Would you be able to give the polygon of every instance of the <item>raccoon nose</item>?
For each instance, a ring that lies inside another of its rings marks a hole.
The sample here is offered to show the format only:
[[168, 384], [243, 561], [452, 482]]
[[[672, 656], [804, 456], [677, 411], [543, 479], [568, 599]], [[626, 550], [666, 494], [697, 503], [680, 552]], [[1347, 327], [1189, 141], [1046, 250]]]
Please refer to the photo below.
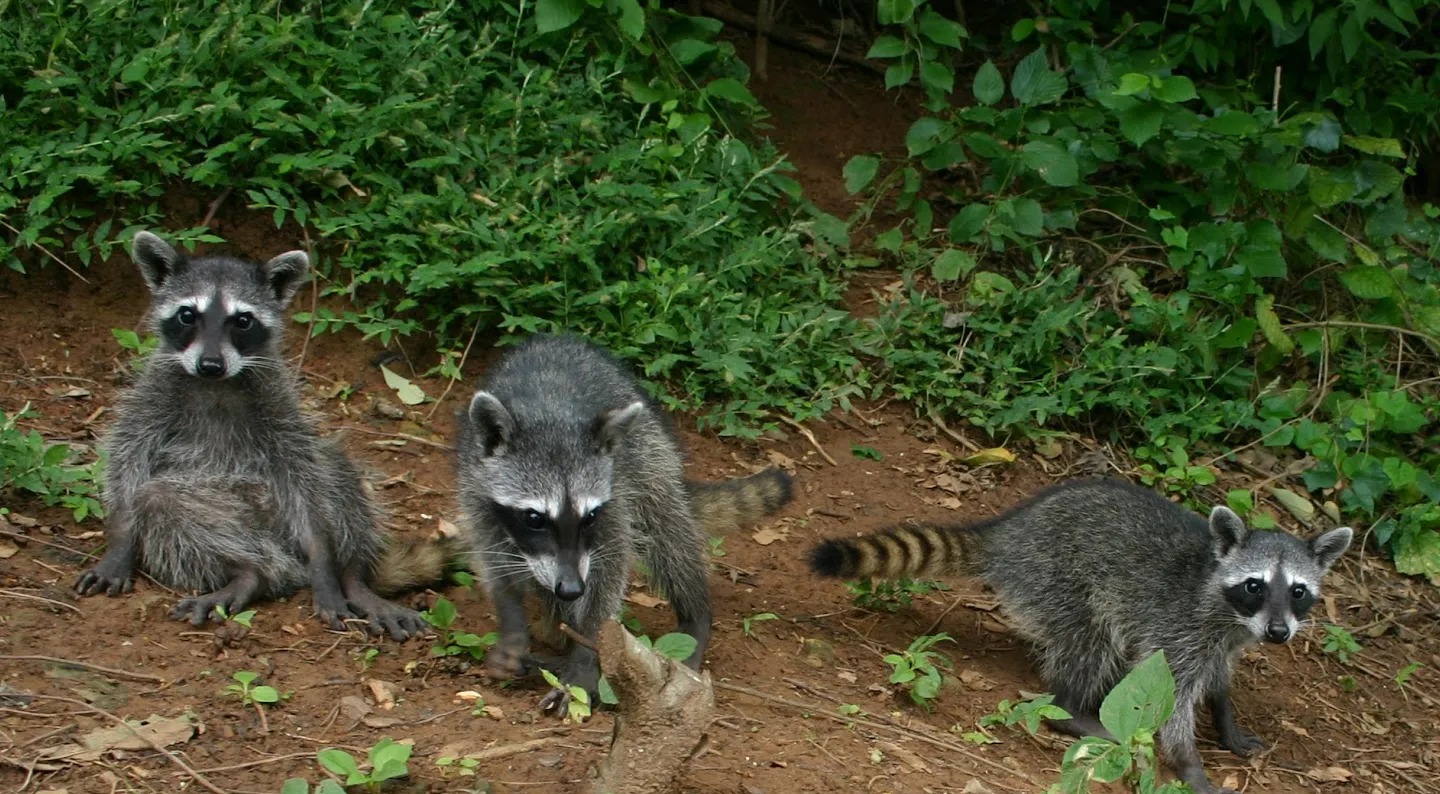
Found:
[[558, 598], [564, 601], [573, 601], [581, 597], [584, 592], [584, 582], [577, 577], [562, 577], [557, 580], [555, 587], [555, 593]]
[[218, 377], [224, 375], [225, 371], [225, 366], [224, 359], [218, 356], [202, 356], [197, 363], [197, 374], [207, 377]]
[[1266, 627], [1265, 633], [1268, 640], [1274, 643], [1283, 643], [1290, 637], [1290, 631], [1288, 625], [1282, 622], [1269, 622]]

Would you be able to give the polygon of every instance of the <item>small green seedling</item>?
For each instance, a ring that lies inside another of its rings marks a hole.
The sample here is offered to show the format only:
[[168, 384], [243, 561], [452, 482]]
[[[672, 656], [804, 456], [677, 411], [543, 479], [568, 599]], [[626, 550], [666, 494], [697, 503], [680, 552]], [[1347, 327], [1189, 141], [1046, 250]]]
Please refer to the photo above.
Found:
[[763, 612], [747, 617], [742, 620], [742, 632], [744, 636], [755, 638], [755, 635], [752, 630], [752, 625], [759, 622], [779, 619], [776, 614], [768, 612]]
[[448, 599], [439, 598], [431, 609], [420, 614], [431, 625], [440, 630], [440, 640], [431, 649], [431, 657], [445, 657], [465, 655], [476, 661], [482, 661], [488, 649], [498, 641], [498, 633], [492, 632], [483, 635], [454, 631], [449, 628], [458, 616], [454, 606]]
[[331, 748], [320, 751], [317, 756], [319, 763], [329, 772], [345, 778], [344, 786], [363, 785], [368, 791], [379, 792], [384, 781], [407, 776], [409, 772], [407, 763], [413, 749], [410, 744], [398, 743], [388, 737], [384, 737], [368, 751], [370, 771], [362, 772], [353, 756], [343, 750]]
[[[286, 780], [282, 786], [281, 794], [311, 794], [311, 789], [307, 781], [301, 778], [291, 778]], [[313, 794], [345, 794], [344, 788], [329, 778], [323, 780], [313, 788]]]
[[1347, 629], [1336, 625], [1329, 625], [1325, 627], [1326, 636], [1323, 649], [1326, 653], [1335, 656], [1340, 663], [1348, 664], [1352, 655], [1358, 655], [1362, 649], [1359, 643]]
[[874, 448], [862, 445], [852, 445], [852, 454], [854, 457], [878, 461], [883, 460], [883, 454]]
[[1403, 694], [1405, 691], [1405, 687], [1414, 673], [1424, 666], [1422, 663], [1415, 662], [1411, 662], [1398, 671], [1394, 679], [1398, 688]]
[[436, 765], [447, 775], [453, 773], [459, 776], [474, 776], [479, 763], [479, 759], [469, 758], [440, 757], [436, 761]]
[[884, 661], [892, 666], [893, 672], [889, 679], [890, 683], [901, 684], [909, 693], [912, 700], [927, 712], [931, 710], [933, 701], [939, 694], [943, 681], [939, 668], [952, 669], [952, 665], [948, 658], [931, 648], [940, 642], [953, 640], [948, 634], [942, 633], [935, 635], [927, 635], [916, 638], [903, 654], [889, 654], [884, 657]]
[[592, 712], [589, 694], [582, 686], [562, 684], [554, 674], [547, 670], [542, 669], [541, 673], [544, 680], [556, 689], [562, 689], [570, 694], [570, 698], [567, 707], [566, 721], [578, 724], [582, 722], [590, 716]]
[[711, 556], [717, 558], [727, 556], [728, 552], [724, 549], [725, 537], [721, 536], [713, 536], [709, 538], [709, 543]]
[[846, 582], [845, 586], [853, 595], [852, 603], [862, 608], [893, 613], [912, 604], [914, 598], [931, 592], [949, 590], [948, 586], [939, 582], [928, 580], [914, 580], [907, 578], [892, 581], [886, 580], [875, 582], [868, 578]]
[[373, 664], [379, 653], [378, 648], [368, 648], [353, 655], [360, 664], [362, 673], [368, 670]]
[[234, 615], [229, 615], [223, 605], [216, 605], [215, 610], [216, 614], [224, 621], [231, 622], [246, 628], [252, 628], [253, 619], [256, 614], [256, 610], [246, 610]]
[[292, 693], [287, 692], [283, 694], [274, 688], [266, 685], [252, 686], [253, 682], [259, 678], [259, 674], [252, 671], [236, 671], [231, 677], [238, 683], [229, 685], [224, 692], [238, 697], [244, 705], [263, 704], [272, 704], [288, 698]]
[[1063, 709], [1053, 704], [1054, 696], [1050, 694], [1042, 694], [1029, 699], [1012, 703], [1008, 700], [1002, 700], [997, 706], [995, 711], [980, 718], [978, 722], [979, 731], [962, 733], [962, 738], [971, 743], [980, 744], [994, 743], [999, 741], [986, 729], [995, 725], [1001, 725], [1012, 728], [1018, 725], [1031, 735], [1036, 735], [1043, 721], [1068, 719], [1072, 716]]
[[148, 334], [142, 338], [135, 331], [127, 329], [112, 329], [112, 334], [121, 347], [125, 350], [130, 351], [133, 355], [129, 363], [132, 368], [137, 371], [143, 369], [145, 360], [158, 346], [158, 337]]

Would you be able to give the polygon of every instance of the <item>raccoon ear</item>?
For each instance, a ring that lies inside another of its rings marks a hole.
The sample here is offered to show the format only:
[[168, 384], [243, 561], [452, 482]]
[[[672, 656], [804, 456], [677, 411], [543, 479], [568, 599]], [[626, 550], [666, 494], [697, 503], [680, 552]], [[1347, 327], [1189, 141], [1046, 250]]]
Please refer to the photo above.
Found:
[[1353, 539], [1353, 530], [1349, 527], [1341, 527], [1318, 536], [1310, 542], [1311, 551], [1315, 556], [1318, 563], [1327, 571], [1348, 549]]
[[1244, 542], [1249, 532], [1242, 519], [1226, 506], [1215, 506], [1210, 513], [1209, 524], [1213, 540], [1218, 554], [1223, 556]]
[[265, 277], [279, 302], [283, 305], [287, 305], [305, 281], [309, 266], [309, 257], [304, 251], [294, 250], [276, 256], [263, 265]]
[[497, 398], [488, 392], [480, 389], [473, 397], [467, 412], [472, 429], [486, 456], [492, 455], [511, 440], [514, 434], [514, 422], [509, 412]]
[[597, 419], [596, 438], [600, 453], [606, 455], [612, 454], [623, 441], [637, 419], [643, 413], [645, 406], [642, 401], [636, 401], [623, 408], [605, 412]]
[[139, 269], [143, 278], [152, 293], [158, 291], [164, 282], [177, 271], [184, 260], [181, 254], [159, 237], [146, 231], [139, 231], [134, 237], [132, 243], [132, 257]]

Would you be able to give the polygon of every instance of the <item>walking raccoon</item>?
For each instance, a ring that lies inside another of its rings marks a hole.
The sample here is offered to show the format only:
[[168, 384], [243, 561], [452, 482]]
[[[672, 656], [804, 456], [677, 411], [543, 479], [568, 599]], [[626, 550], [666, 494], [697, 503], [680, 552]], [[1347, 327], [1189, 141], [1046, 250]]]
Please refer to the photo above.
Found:
[[1219, 792], [1206, 778], [1195, 740], [1196, 703], [1206, 698], [1222, 746], [1244, 757], [1265, 746], [1261, 740], [1237, 727], [1228, 694], [1232, 662], [1242, 648], [1258, 640], [1282, 644], [1294, 635], [1319, 594], [1322, 577], [1350, 545], [1353, 530], [1341, 527], [1306, 542], [1281, 532], [1250, 531], [1230, 509], [1216, 506], [1207, 520], [1145, 489], [1111, 480], [1082, 480], [1051, 487], [999, 516], [965, 526], [903, 525], [851, 539], [828, 539], [812, 550], [809, 563], [816, 574], [838, 578], [963, 575], [980, 576], [999, 596], [1000, 603], [1020, 633], [1033, 643], [1040, 675], [1058, 705], [1074, 716], [1051, 726], [1068, 734], [1109, 737], [1096, 718], [1102, 699], [1134, 665], [1157, 650], [1164, 650], [1176, 680], [1176, 710], [1160, 732], [1161, 749], [1174, 772], [1200, 794]]
[[171, 614], [199, 626], [221, 606], [233, 615], [255, 600], [285, 596], [309, 583], [321, 621], [340, 631], [347, 619], [365, 618], [372, 633], [384, 631], [399, 641], [425, 629], [419, 614], [383, 599], [374, 588], [393, 593], [438, 578], [451, 550], [441, 546], [411, 543], [388, 548], [359, 470], [335, 442], [321, 439], [312, 420], [302, 414], [297, 377], [282, 360], [283, 311], [305, 279], [309, 258], [300, 250], [281, 254], [262, 265], [228, 257], [188, 258], [154, 235], [140, 231], [133, 241], [133, 256], [151, 292], [150, 323], [159, 340], [136, 384], [121, 395], [108, 436], [103, 497], [108, 512], [106, 553], [98, 564], [80, 576], [74, 588], [83, 595], [129, 592], [136, 567], [168, 587], [200, 593], [183, 599]]
[[[712, 486], [685, 482], [681, 450], [666, 416], [617, 361], [601, 348], [573, 337], [537, 335], [510, 349], [489, 374], [462, 417], [458, 455], [460, 502], [475, 544], [475, 558], [497, 612], [500, 639], [486, 659], [493, 673], [517, 676], [527, 667], [529, 637], [523, 602], [527, 589], [538, 592], [550, 622], [565, 622], [586, 637], [595, 638], [603, 622], [619, 613], [636, 552], [643, 554], [653, 583], [670, 599], [680, 629], [699, 643], [686, 664], [699, 669], [710, 633], [707, 536], [776, 511], [791, 499], [791, 481], [783, 471], [773, 470]], [[573, 642], [559, 678], [594, 693], [599, 679], [598, 660], [592, 650]], [[568, 695], [557, 688], [540, 705], [564, 714]]]

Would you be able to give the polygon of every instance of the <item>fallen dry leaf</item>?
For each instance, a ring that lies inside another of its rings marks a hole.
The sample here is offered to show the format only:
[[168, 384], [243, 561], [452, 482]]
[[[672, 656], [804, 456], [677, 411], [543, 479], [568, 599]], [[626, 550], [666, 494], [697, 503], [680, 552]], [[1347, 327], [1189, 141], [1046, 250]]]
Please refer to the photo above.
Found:
[[487, 716], [497, 720], [503, 720], [505, 717], [505, 713], [501, 707], [493, 705], [487, 705], [482, 708], [482, 712]]
[[1308, 730], [1287, 720], [1281, 720], [1281, 727], [1299, 736], [1308, 738], [1310, 734]]
[[964, 464], [975, 466], [1013, 463], [1016, 459], [1015, 455], [1007, 449], [1000, 447], [985, 449], [961, 460]]
[[837, 673], [837, 678], [848, 683], [857, 683], [857, 677], [856, 673], [849, 671], [841, 671]]
[[7, 559], [13, 556], [18, 552], [18, 548], [14, 543], [4, 539], [0, 539], [0, 559]]
[[1232, 773], [1227, 775], [1222, 782], [1222, 787], [1227, 790], [1234, 791], [1238, 791], [1240, 788], [1240, 779], [1236, 774]]
[[752, 539], [760, 545], [767, 546], [779, 540], [786, 540], [789, 534], [788, 530], [777, 527], [765, 527], [752, 534]]
[[797, 465], [794, 459], [778, 451], [771, 449], [766, 452], [767, 458], [775, 465], [787, 471], [793, 471]]
[[385, 710], [392, 710], [395, 706], [395, 699], [399, 689], [395, 684], [377, 679], [366, 679], [365, 684], [369, 689], [378, 707]]
[[1351, 771], [1340, 767], [1332, 766], [1331, 767], [1317, 768], [1306, 771], [1304, 774], [1308, 777], [1318, 782], [1345, 782], [1349, 780], [1354, 776]]
[[992, 794], [992, 791], [977, 779], [971, 779], [962, 790], [962, 794]]
[[907, 748], [897, 744], [882, 741], [877, 744], [888, 755], [899, 760], [913, 771], [927, 773], [931, 771], [927, 764], [916, 754]]
[[653, 608], [669, 603], [665, 600], [643, 592], [634, 592], [626, 595], [625, 600], [635, 604], [639, 606]]
[[959, 677], [962, 683], [969, 689], [979, 691], [992, 691], [996, 687], [995, 683], [981, 674], [973, 670], [965, 669], [960, 672]]
[[457, 702], [473, 702], [483, 699], [481, 693], [471, 690], [467, 690], [456, 693]]

